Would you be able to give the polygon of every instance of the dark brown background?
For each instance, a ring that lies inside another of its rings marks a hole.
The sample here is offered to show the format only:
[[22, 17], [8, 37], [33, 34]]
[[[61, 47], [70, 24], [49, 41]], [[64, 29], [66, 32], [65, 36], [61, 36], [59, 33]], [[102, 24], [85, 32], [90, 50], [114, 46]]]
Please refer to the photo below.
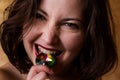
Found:
[[[115, 23], [116, 35], [116, 41], [118, 52], [119, 62], [120, 60], [120, 30], [119, 32], [120, 28], [120, 0], [109, 0], [111, 5], [112, 12], [114, 19]], [[117, 70], [116, 68], [115, 72], [110, 72], [110, 73], [105, 75], [103, 78], [103, 80], [120, 80], [120, 61], [118, 64]], [[0, 0], [0, 23], [1, 23], [3, 19], [3, 14], [2, 16], [4, 8], [11, 3], [12, 0]], [[5, 54], [2, 53], [4, 53], [0, 47], [0, 66], [1, 66], [8, 62], [8, 60]]]

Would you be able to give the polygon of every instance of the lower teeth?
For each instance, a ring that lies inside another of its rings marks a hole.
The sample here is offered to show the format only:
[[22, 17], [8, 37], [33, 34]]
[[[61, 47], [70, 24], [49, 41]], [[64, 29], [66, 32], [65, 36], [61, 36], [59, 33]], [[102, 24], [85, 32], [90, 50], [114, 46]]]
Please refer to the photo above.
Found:
[[40, 53], [36, 58], [36, 64], [38, 65], [42, 64], [40, 65], [45, 65], [49, 67], [52, 67], [55, 63], [55, 57], [54, 56], [50, 54]]

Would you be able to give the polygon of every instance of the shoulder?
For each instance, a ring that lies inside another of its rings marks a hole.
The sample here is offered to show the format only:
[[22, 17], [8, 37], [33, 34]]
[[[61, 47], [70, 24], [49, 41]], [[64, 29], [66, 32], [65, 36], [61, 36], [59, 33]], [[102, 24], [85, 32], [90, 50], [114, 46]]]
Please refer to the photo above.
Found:
[[8, 63], [0, 67], [0, 80], [26, 80], [22, 78], [25, 78], [21, 75], [23, 74], [19, 74], [21, 73], [13, 66], [11, 65], [13, 64]]
[[0, 80], [14, 80], [14, 77], [10, 75], [12, 75], [12, 74], [6, 70], [2, 68], [0, 68]]

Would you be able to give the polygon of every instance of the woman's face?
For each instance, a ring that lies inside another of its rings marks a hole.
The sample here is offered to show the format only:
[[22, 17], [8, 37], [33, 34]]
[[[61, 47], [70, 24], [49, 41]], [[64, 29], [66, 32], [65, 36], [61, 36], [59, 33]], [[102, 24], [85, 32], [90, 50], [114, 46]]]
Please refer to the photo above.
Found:
[[43, 52], [48, 52], [53, 51], [55, 52], [60, 51], [60, 53], [56, 58], [56, 62], [54, 66], [52, 68], [54, 72], [61, 72], [69, 66], [70, 64], [76, 57], [78, 55], [83, 44], [84, 38], [83, 30], [81, 29], [85, 26], [82, 26], [82, 8], [80, 0], [42, 0], [41, 4], [36, 14], [36, 18], [30, 27], [31, 27], [28, 31], [24, 30], [23, 33], [25, 33], [23, 37], [23, 43], [26, 51], [29, 57], [35, 66], [36, 53], [38, 53], [37, 51], [38, 47], [40, 51]]

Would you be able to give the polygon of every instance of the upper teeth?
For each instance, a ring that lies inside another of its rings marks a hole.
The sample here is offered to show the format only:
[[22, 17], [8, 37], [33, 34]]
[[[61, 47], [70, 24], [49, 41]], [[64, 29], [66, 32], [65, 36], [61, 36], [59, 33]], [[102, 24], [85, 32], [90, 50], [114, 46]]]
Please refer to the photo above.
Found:
[[47, 50], [39, 46], [38, 47], [38, 51], [39, 55], [41, 52], [47, 54], [55, 54], [56, 52], [57, 51], [53, 51]]

